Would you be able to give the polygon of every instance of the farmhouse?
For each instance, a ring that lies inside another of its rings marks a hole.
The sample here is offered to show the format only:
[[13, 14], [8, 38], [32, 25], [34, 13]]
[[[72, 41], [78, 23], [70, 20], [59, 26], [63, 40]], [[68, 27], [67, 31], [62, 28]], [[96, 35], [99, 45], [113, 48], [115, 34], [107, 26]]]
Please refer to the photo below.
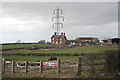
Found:
[[62, 45], [63, 43], [64, 45], [67, 39], [64, 32], [64, 35], [62, 31], [61, 34], [62, 35], [59, 35], [55, 32], [53, 36], [51, 38], [51, 44], [61, 44]]

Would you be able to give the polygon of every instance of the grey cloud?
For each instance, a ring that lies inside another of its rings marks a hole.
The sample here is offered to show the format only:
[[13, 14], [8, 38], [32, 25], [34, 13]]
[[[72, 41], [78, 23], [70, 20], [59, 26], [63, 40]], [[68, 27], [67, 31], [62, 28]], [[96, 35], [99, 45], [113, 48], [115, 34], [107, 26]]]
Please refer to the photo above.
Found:
[[[3, 5], [3, 16], [6, 17], [12, 17], [17, 20], [23, 21], [26, 23], [20, 23], [16, 25], [19, 26], [24, 27], [23, 30], [29, 28], [30, 26], [31, 30], [32, 31], [26, 31], [26, 33], [22, 32], [21, 34], [22, 30], [23, 29], [17, 30], [21, 32], [19, 32], [12, 38], [10, 39], [14, 40], [20, 38], [24, 40], [28, 40], [26, 39], [32, 40], [45, 39], [49, 41], [51, 36], [52, 35], [54, 31], [52, 28], [52, 22], [51, 20], [54, 15], [53, 16], [53, 12], [56, 8], [58, 5], [63, 11], [63, 15], [65, 18], [64, 24], [64, 28], [60, 30], [64, 31], [69, 39], [73, 39], [80, 36], [97, 36], [101, 39], [102, 39], [109, 36], [112, 37], [118, 35], [117, 32], [117, 23], [118, 13], [117, 9], [118, 7], [117, 2], [67, 2], [55, 3], [45, 2], [47, 3], [41, 2], [22, 2], [24, 3], [10, 2], [11, 3], [4, 2]], [[36, 38], [32, 39], [31, 37], [27, 38], [26, 37], [28, 33]], [[43, 27], [41, 21], [45, 23]], [[10, 25], [8, 24], [6, 24], [6, 27]], [[42, 34], [44, 34], [45, 35], [40, 35]], [[12, 31], [12, 30], [10, 31], [11, 33]], [[8, 35], [7, 32], [6, 35]], [[13, 35], [12, 33], [10, 34]], [[20, 36], [23, 35], [25, 36]], [[8, 37], [7, 39], [9, 40]], [[9, 32], [9, 30], [7, 31]], [[39, 35], [37, 35], [38, 33]], [[12, 27], [12, 24], [11, 25]], [[20, 37], [17, 37], [18, 36]]]

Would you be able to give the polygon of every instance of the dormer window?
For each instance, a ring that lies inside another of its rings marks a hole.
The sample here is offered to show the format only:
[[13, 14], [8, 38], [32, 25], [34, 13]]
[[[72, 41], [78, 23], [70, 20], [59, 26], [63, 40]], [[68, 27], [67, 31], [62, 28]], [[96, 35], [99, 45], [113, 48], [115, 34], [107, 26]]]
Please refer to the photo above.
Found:
[[54, 38], [53, 39], [54, 41]]
[[59, 39], [62, 40], [62, 38]]

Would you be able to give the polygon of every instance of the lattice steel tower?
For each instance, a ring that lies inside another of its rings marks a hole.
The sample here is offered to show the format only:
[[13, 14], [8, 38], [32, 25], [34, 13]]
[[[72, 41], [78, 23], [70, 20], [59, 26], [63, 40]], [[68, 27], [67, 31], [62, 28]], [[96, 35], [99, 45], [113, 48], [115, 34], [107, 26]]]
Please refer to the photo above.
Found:
[[[60, 9], [59, 8], [58, 6], [56, 10], [54, 10], [54, 15], [56, 16], [52, 17], [52, 22], [54, 22], [53, 25], [53, 29], [54, 27], [57, 31], [57, 36], [59, 33], [61, 28], [63, 28], [63, 24], [60, 22], [61, 20], [64, 21], [64, 17], [59, 15], [63, 14], [62, 13], [62, 10]], [[55, 18], [55, 23], [54, 21]]]

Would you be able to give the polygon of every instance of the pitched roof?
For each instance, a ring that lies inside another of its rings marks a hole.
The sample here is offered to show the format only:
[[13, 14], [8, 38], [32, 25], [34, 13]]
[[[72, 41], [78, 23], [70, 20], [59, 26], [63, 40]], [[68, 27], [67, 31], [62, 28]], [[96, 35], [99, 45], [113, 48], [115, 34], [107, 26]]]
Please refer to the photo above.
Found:
[[98, 40], [98, 38], [90, 37], [80, 37], [75, 39], [76, 40], [87, 40], [85, 39], [92, 40]]
[[116, 40], [114, 39], [119, 40], [120, 40], [120, 38], [113, 38], [110, 40]]
[[59, 39], [60, 37], [63, 38], [67, 39], [65, 35], [54, 35], [51, 37], [56, 37], [54, 38]]

